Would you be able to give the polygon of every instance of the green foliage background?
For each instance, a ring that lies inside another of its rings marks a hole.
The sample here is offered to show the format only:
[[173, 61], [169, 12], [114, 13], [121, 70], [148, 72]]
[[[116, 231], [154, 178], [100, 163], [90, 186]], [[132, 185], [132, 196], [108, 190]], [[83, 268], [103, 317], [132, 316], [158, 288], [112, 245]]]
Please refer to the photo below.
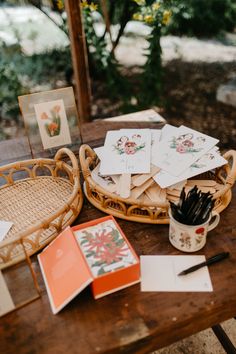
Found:
[[236, 23], [236, 0], [174, 0], [172, 3], [172, 10], [173, 14], [171, 22], [167, 29], [167, 33], [179, 35], [187, 35], [199, 37], [209, 37], [216, 36], [225, 31], [231, 32], [234, 30]]
[[[93, 17], [89, 7], [83, 6], [83, 16], [88, 52], [90, 75], [93, 80], [101, 82], [103, 95], [110, 98], [111, 102], [122, 101], [123, 105], [120, 109], [126, 112], [161, 104], [160, 97], [162, 90], [162, 68], [160, 39], [163, 34], [187, 35], [201, 37], [210, 37], [219, 35], [226, 31], [233, 31], [236, 23], [236, 0], [145, 0], [107, 0], [109, 24], [119, 24], [119, 29], [111, 45], [107, 28], [102, 35], [98, 36], [95, 30]], [[0, 42], [0, 120], [18, 119], [19, 115], [17, 96], [28, 92], [36, 85], [50, 82], [52, 86], [56, 84], [54, 78], [60, 79], [68, 85], [72, 85], [73, 75], [70, 48], [56, 49], [40, 54], [35, 54], [31, 56], [24, 56], [19, 40], [18, 44], [8, 47], [4, 41]], [[152, 22], [142, 21], [151, 28], [151, 34], [147, 39], [149, 44], [146, 54], [147, 60], [142, 69], [142, 73], [137, 77], [138, 87], [134, 88], [128, 77], [124, 77], [122, 69], [115, 57], [115, 49], [118, 44], [128, 22], [132, 19], [134, 14], [142, 10], [144, 14], [147, 7], [151, 7], [155, 3], [161, 4], [163, 12], [166, 8], [172, 11], [171, 20], [167, 26], [163, 26], [158, 15]], [[68, 35], [68, 31], [63, 6], [63, 0], [51, 1], [50, 8], [62, 17], [60, 29]], [[30, 4], [45, 12], [43, 1], [25, 0], [20, 3]], [[8, 0], [1, 2], [0, 6], [5, 5], [19, 5], [19, 1]], [[93, 1], [104, 20], [104, 15], [100, 6], [100, 1]], [[131, 102], [135, 98], [135, 107]], [[31, 39], [35, 37], [34, 32]], [[88, 0], [88, 5], [92, 4]]]

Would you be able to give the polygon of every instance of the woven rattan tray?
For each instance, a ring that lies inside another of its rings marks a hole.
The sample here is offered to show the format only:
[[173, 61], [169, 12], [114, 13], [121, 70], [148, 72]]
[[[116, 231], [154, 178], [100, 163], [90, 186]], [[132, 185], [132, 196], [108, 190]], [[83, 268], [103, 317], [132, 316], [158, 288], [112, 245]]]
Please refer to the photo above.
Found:
[[[0, 244], [0, 269], [16, 263], [25, 258], [24, 247], [28, 255], [32, 255], [51, 241], [63, 229], [74, 221], [80, 212], [83, 201], [78, 163], [74, 154], [68, 148], [63, 148], [58, 151], [53, 159], [34, 159], [16, 162], [0, 167], [0, 220], [12, 221], [13, 225], [6, 237]], [[61, 159], [66, 156], [70, 161], [66, 162]], [[23, 241], [24, 249], [22, 246]]]
[[[169, 223], [168, 209], [169, 207], [169, 200], [167, 199], [161, 203], [151, 203], [147, 204], [135, 199], [128, 198], [126, 199], [119, 197], [117, 194], [111, 193], [95, 183], [91, 176], [91, 172], [99, 162], [99, 160], [95, 152], [87, 145], [82, 145], [80, 148], [80, 162], [85, 182], [84, 183], [84, 191], [88, 200], [96, 207], [104, 212], [123, 219], [144, 223], [161, 224], [165, 224]], [[227, 159], [228, 163], [221, 168], [213, 172], [211, 171], [204, 175], [204, 179], [216, 180], [220, 185], [221, 189], [214, 194], [215, 204], [214, 210], [220, 212], [226, 208], [230, 202], [232, 197], [231, 189], [236, 179], [236, 151], [231, 150], [222, 155]]]

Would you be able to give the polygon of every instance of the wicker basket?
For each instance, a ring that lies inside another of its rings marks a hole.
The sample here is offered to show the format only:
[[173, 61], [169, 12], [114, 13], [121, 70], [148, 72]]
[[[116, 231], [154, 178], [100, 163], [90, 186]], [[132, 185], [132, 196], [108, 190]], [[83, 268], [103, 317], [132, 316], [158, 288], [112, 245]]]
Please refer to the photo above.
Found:
[[[147, 204], [135, 199], [128, 198], [126, 199], [120, 197], [116, 194], [111, 193], [95, 183], [91, 176], [91, 172], [96, 165], [98, 164], [99, 160], [95, 152], [87, 145], [82, 145], [80, 148], [80, 162], [85, 182], [84, 185], [84, 191], [87, 198], [93, 205], [104, 212], [112, 215], [116, 217], [137, 222], [157, 224], [165, 224], [169, 223], [168, 209], [169, 207], [169, 200], [167, 199], [161, 203], [154, 203], [152, 202]], [[214, 194], [215, 204], [214, 210], [220, 212], [225, 209], [230, 202], [232, 197], [231, 189], [236, 179], [236, 151], [230, 150], [223, 155], [228, 161], [229, 163], [214, 172], [216, 173], [210, 172], [204, 175], [204, 179], [213, 179], [222, 185], [222, 188]]]
[[[0, 167], [0, 179], [1, 183], [0, 192], [0, 220], [11, 221], [14, 223], [4, 240], [0, 244], [0, 269], [16, 263], [25, 258], [25, 249], [28, 255], [32, 255], [51, 241], [63, 229], [74, 221], [80, 212], [83, 201], [78, 163], [74, 154], [68, 148], [63, 148], [58, 151], [53, 159], [34, 159], [22, 161]], [[65, 162], [61, 159], [66, 155], [70, 158], [70, 162]]]

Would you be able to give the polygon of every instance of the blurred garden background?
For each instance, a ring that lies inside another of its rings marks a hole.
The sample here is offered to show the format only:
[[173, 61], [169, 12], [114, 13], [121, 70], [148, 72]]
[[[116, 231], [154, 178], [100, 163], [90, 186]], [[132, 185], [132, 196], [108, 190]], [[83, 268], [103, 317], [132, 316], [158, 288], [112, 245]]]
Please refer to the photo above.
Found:
[[[236, 148], [236, 116], [235, 112], [236, 98], [236, 0], [113, 0], [89, 1], [81, 0], [81, 11], [86, 40], [91, 88], [91, 119], [110, 117], [154, 107], [170, 124], [178, 125], [183, 124], [218, 138], [222, 148]], [[66, 12], [64, 0], [7, 0], [0, 3], [0, 140], [11, 138], [25, 134], [19, 110], [17, 96], [74, 85], [74, 79]]]

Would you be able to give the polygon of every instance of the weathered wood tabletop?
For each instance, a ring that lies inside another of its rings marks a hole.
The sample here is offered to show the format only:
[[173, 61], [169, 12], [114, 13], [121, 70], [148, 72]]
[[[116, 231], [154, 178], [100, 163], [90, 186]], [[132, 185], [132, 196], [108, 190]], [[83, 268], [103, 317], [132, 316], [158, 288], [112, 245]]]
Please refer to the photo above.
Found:
[[[38, 353], [43, 354], [68, 353], [72, 354], [117, 353], [149, 353], [153, 350], [160, 348], [233, 317], [236, 315], [236, 220], [235, 216], [236, 204], [236, 190], [234, 186], [232, 202], [221, 214], [221, 219], [217, 228], [209, 233], [206, 247], [195, 254], [203, 254], [209, 257], [219, 252], [230, 251], [230, 258], [209, 268], [214, 291], [207, 293], [175, 293], [141, 292], [139, 283], [104, 297], [98, 300], [94, 300], [88, 287], [72, 301], [58, 315], [53, 315], [51, 311], [48, 298], [36, 258], [32, 256], [33, 266], [37, 273], [42, 293], [41, 298], [18, 310], [0, 318], [0, 353], [9, 354]], [[182, 253], [172, 247], [168, 240], [168, 225], [159, 225], [141, 224], [116, 219], [138, 255], [177, 255]], [[85, 200], [83, 208], [75, 224], [84, 222], [105, 215], [97, 210]], [[7, 143], [0, 145], [0, 156], [3, 161], [3, 151], [7, 153], [8, 161], [15, 157], [16, 150], [6, 150]], [[93, 131], [93, 139], [97, 145], [104, 136], [104, 129], [99, 125], [98, 131]], [[88, 143], [92, 130], [87, 127], [85, 131], [85, 142]], [[27, 144], [22, 139], [19, 143], [23, 151]], [[111, 127], [106, 123], [105, 131]]]

